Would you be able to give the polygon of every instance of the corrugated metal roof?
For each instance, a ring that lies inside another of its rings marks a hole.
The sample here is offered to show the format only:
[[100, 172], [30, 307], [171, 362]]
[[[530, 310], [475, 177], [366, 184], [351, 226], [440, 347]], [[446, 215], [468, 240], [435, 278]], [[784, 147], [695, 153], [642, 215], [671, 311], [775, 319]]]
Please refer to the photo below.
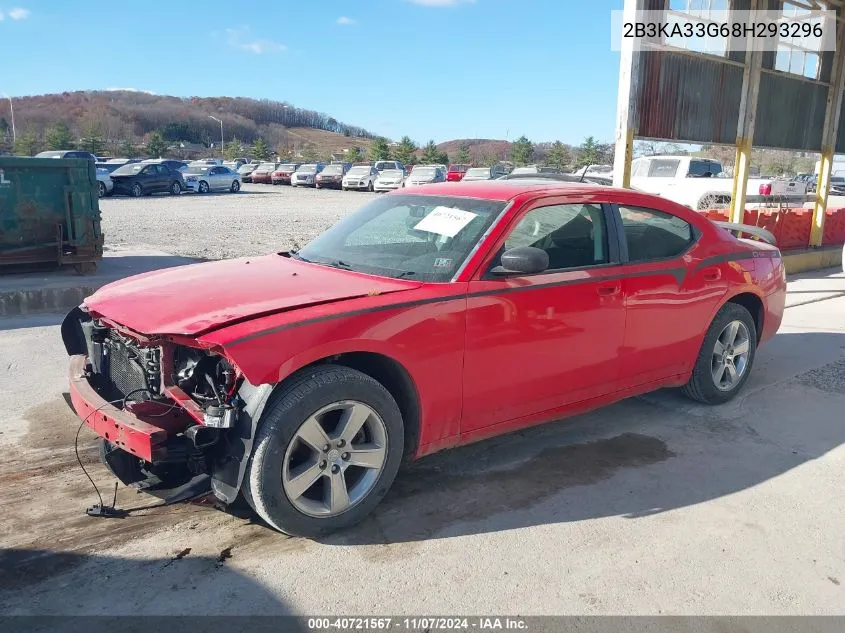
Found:
[[706, 57], [661, 50], [641, 53], [639, 69], [640, 87], [637, 106], [638, 120], [637, 133], [639, 137], [704, 143], [735, 143], [743, 72], [740, 67]]

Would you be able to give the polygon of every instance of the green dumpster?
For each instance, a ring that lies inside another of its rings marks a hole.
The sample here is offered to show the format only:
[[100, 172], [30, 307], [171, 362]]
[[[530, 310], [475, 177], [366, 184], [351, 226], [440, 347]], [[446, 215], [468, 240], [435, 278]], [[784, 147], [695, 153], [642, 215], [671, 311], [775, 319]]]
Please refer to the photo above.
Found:
[[84, 272], [93, 269], [103, 253], [103, 236], [101, 232], [97, 183], [94, 163], [85, 159], [68, 159], [0, 157], [0, 274], [6, 265], [43, 263], [72, 264]]

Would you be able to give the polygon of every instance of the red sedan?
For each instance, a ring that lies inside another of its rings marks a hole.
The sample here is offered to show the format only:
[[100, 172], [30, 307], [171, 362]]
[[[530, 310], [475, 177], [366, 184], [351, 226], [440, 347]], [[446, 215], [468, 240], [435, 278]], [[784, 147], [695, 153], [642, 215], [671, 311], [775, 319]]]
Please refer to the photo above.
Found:
[[262, 519], [285, 533], [314, 536], [359, 522], [380, 503], [404, 460], [581, 412], [663, 387], [681, 387], [690, 398], [713, 405], [734, 398], [750, 375], [758, 345], [777, 333], [785, 306], [785, 273], [779, 249], [767, 243], [741, 239], [689, 209], [653, 195], [577, 183], [514, 180], [435, 184], [401, 190], [375, 199], [297, 252], [199, 264], [148, 273], [106, 285], [67, 316], [61, 330], [70, 359], [71, 398], [77, 412], [102, 439], [105, 462], [126, 483], [156, 475], [175, 486], [196, 475], [209, 474], [214, 495], [231, 503], [240, 491]]
[[453, 164], [448, 167], [446, 175], [446, 180], [450, 182], [457, 182], [462, 180], [466, 173], [471, 167], [471, 165], [465, 164]]

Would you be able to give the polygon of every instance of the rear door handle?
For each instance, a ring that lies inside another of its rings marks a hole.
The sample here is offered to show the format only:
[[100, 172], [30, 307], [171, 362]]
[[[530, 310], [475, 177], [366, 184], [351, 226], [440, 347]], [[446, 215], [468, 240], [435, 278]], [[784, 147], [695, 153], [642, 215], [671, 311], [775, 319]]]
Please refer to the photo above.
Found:
[[611, 286], [598, 286], [598, 294], [601, 296], [611, 296], [617, 294], [620, 290], [620, 284], [616, 284]]

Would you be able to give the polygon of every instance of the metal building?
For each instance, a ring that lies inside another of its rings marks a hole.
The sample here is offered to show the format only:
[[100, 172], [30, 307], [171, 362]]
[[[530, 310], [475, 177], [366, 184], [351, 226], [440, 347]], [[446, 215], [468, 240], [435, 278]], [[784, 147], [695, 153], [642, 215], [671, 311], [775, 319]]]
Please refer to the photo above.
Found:
[[709, 144], [730, 144], [736, 147], [730, 221], [742, 222], [752, 146], [821, 153], [821, 160], [814, 207], [810, 246], [821, 247], [833, 155], [845, 152], [845, 125], [842, 121], [845, 73], [845, 0], [624, 0], [623, 20], [635, 21], [640, 11], [672, 11], [673, 15], [688, 13], [693, 21], [706, 21], [707, 11], [729, 10], [732, 17], [738, 11], [771, 11], [784, 16], [808, 10], [833, 10], [835, 52], [802, 48], [784, 37], [767, 47], [757, 38], [737, 51], [736, 41], [726, 37], [723, 50], [696, 51], [657, 37], [638, 42], [622, 39], [614, 173], [615, 186], [629, 186], [634, 138]]

